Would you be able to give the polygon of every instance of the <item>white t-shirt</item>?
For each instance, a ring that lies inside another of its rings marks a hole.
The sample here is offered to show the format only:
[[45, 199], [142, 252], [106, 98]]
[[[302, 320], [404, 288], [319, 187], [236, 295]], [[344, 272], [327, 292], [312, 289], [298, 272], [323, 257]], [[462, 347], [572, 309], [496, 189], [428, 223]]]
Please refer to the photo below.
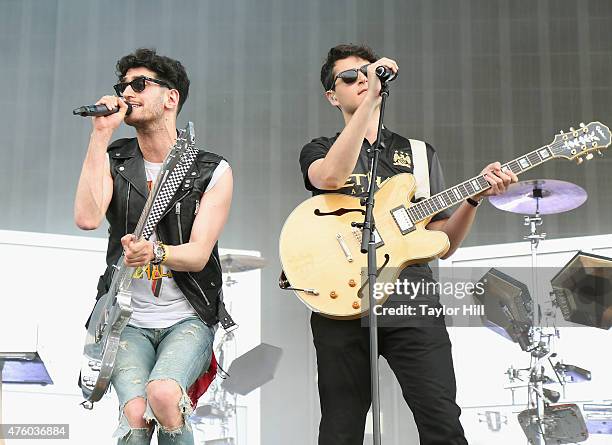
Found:
[[[165, 328], [171, 326], [180, 321], [198, 315], [177, 286], [170, 269], [163, 265], [149, 265], [142, 267], [138, 267], [134, 273], [131, 286], [133, 312], [129, 324], [133, 326], [144, 328]], [[213, 188], [225, 171], [229, 169], [229, 164], [223, 159], [216, 168], [204, 193]], [[144, 160], [147, 181], [150, 187], [161, 169], [162, 163], [152, 163]], [[156, 235], [154, 234], [150, 237], [150, 241], [156, 241]]]

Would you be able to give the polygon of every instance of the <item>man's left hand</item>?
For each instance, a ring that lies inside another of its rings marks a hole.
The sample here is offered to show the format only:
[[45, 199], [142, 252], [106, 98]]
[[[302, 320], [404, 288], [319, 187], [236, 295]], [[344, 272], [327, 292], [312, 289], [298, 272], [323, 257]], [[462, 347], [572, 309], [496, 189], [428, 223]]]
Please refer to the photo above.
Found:
[[127, 234], [120, 239], [124, 250], [124, 258], [126, 266], [135, 267], [144, 266], [150, 263], [154, 259], [153, 246], [153, 242], [143, 239], [137, 240], [133, 234]]
[[500, 195], [506, 192], [507, 189], [510, 184], [518, 182], [518, 177], [508, 168], [502, 170], [500, 162], [495, 162], [488, 165], [482, 170], [481, 175], [483, 175], [491, 187], [477, 195], [474, 198], [478, 200], [486, 196]]

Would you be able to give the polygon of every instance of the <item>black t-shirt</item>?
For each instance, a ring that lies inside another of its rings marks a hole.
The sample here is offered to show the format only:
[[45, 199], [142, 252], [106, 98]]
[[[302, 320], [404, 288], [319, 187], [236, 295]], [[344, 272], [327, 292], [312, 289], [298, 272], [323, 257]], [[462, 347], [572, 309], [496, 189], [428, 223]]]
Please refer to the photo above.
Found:
[[[308, 170], [313, 161], [324, 158], [338, 137], [339, 133], [331, 138], [321, 137], [313, 140], [302, 148], [300, 155], [300, 163], [306, 189], [312, 192], [313, 196], [325, 193], [340, 193], [357, 196], [366, 196], [369, 184], [368, 175], [370, 163], [367, 151], [371, 146], [368, 140], [364, 139], [359, 157], [353, 172], [348, 179], [344, 186], [337, 190], [321, 190], [314, 187], [308, 177]], [[387, 129], [383, 129], [383, 141], [384, 147], [380, 152], [376, 184], [378, 188], [387, 179], [397, 174], [404, 173], [413, 173], [413, 156], [409, 140]], [[426, 143], [427, 156], [429, 167], [430, 195], [434, 195], [446, 189], [442, 169], [436, 151], [430, 144]], [[448, 218], [452, 212], [447, 209], [435, 215], [432, 221]]]
[[[369, 184], [368, 177], [370, 162], [367, 151], [371, 146], [368, 140], [364, 139], [356, 166], [344, 186], [337, 190], [321, 190], [314, 187], [308, 177], [308, 170], [313, 161], [324, 158], [340, 133], [331, 138], [321, 137], [313, 140], [302, 148], [300, 155], [300, 164], [306, 189], [312, 192], [313, 196], [325, 193], [340, 193], [357, 196], [366, 196]], [[385, 128], [383, 132], [383, 148], [380, 153], [376, 183], [378, 188], [387, 179], [397, 174], [404, 173], [413, 173], [413, 156], [409, 140]], [[442, 169], [436, 151], [430, 144], [426, 143], [426, 147], [429, 170], [430, 196], [432, 196], [446, 189]], [[427, 264], [416, 264], [403, 270], [398, 279], [403, 280], [417, 281], [422, 279], [428, 281], [433, 280], [431, 270]], [[431, 222], [447, 218], [453, 213], [447, 209], [433, 216]]]

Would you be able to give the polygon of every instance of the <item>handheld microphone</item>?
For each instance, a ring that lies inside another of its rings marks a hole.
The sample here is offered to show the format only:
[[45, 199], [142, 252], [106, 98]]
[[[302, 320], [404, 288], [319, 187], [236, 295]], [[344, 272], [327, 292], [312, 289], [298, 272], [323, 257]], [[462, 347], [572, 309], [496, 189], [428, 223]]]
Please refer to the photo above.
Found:
[[382, 82], [389, 82], [397, 78], [398, 74], [394, 72], [390, 69], [384, 66], [378, 66], [375, 71], [375, 72], [377, 76], [381, 81]]
[[[91, 116], [107, 116], [118, 112], [120, 108], [118, 107], [110, 110], [103, 104], [98, 105], [92, 105], [84, 106], [77, 108], [73, 110], [73, 115], [79, 115], [84, 117]], [[128, 108], [126, 112], [126, 116], [130, 114], [132, 110], [131, 104], [127, 103]]]

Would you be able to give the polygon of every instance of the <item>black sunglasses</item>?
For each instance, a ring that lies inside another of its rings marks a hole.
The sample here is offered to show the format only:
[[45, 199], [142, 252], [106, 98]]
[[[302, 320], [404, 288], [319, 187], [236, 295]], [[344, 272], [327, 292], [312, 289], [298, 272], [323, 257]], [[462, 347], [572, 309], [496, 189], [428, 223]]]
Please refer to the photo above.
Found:
[[152, 78], [145, 76], [140, 76], [135, 78], [129, 82], [121, 82], [113, 86], [114, 89], [118, 96], [122, 96], [127, 86], [130, 86], [134, 92], [140, 93], [140, 92], [144, 91], [147, 81], [172, 89], [173, 88], [168, 82], [161, 80]]
[[355, 68], [343, 71], [339, 73], [335, 76], [329, 89], [330, 91], [335, 89], [336, 80], [339, 78], [343, 80], [347, 84], [351, 84], [358, 80], [359, 71], [364, 74], [367, 78], [367, 69], [370, 64], [366, 64], [359, 68]]

